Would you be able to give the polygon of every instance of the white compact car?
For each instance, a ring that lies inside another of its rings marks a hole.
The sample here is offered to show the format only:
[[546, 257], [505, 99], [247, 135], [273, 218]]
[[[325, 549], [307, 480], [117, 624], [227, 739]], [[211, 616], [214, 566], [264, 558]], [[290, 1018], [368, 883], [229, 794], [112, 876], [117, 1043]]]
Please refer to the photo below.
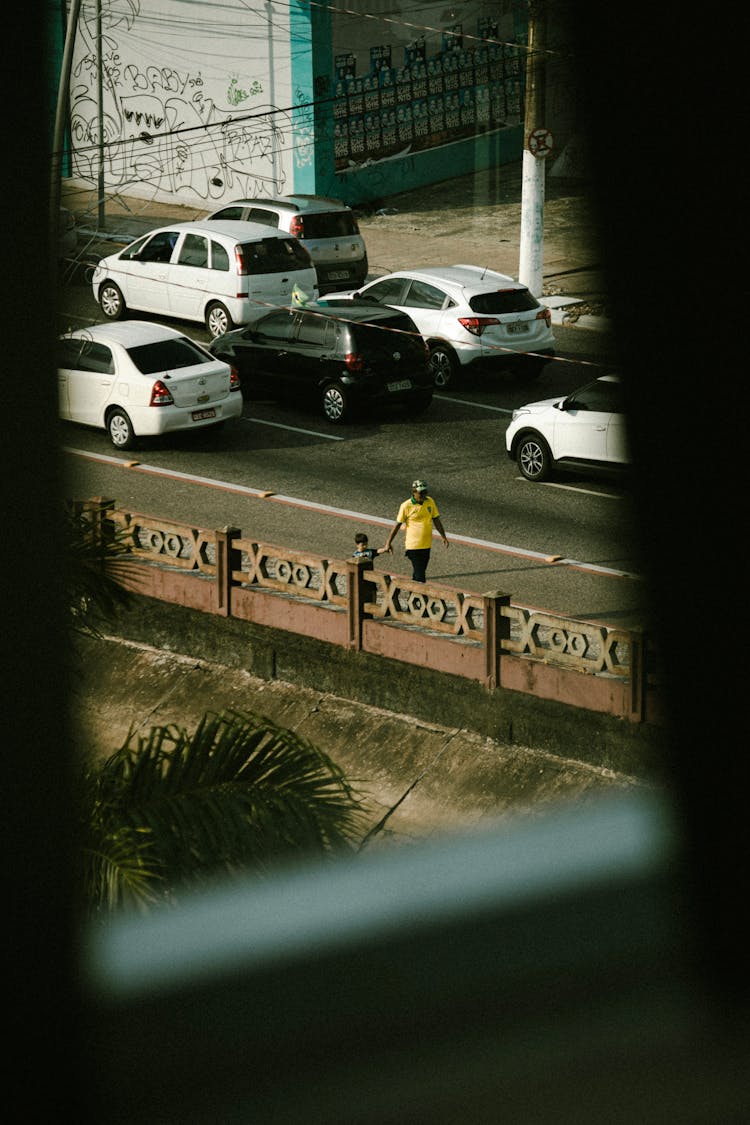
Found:
[[257, 223], [221, 221], [180, 222], [151, 231], [117, 253], [101, 259], [93, 271], [92, 291], [105, 316], [112, 321], [124, 317], [128, 309], [181, 319], [204, 322], [212, 338], [248, 322], [251, 312], [291, 303], [295, 289], [311, 301], [318, 296], [317, 275], [309, 253], [296, 238]]
[[117, 324], [101, 324], [69, 333], [58, 338], [58, 389], [60, 418], [106, 430], [114, 447], [125, 450], [133, 446], [137, 438], [219, 425], [241, 415], [243, 404], [239, 375], [229, 364], [213, 356], [201, 345], [166, 325], [135, 320]]
[[609, 472], [622, 472], [629, 463], [623, 388], [618, 375], [610, 374], [598, 378], [567, 396], [533, 402], [515, 410], [505, 436], [506, 450], [509, 457], [516, 462], [522, 475], [530, 481], [544, 481], [557, 469], [590, 469]]
[[233, 200], [208, 216], [209, 219], [238, 220], [257, 222], [285, 231], [303, 242], [315, 264], [320, 293], [341, 288], [342, 284], [358, 286], [365, 282], [368, 271], [368, 260], [365, 245], [355, 216], [351, 209], [340, 200], [307, 194], [291, 194], [246, 198]]
[[550, 310], [542, 306], [524, 285], [503, 274], [470, 264], [397, 271], [376, 279], [360, 289], [326, 295], [330, 298], [357, 298], [398, 308], [412, 318], [428, 346], [435, 385], [444, 389], [455, 382], [462, 371], [512, 369], [529, 378], [536, 377], [555, 352]]

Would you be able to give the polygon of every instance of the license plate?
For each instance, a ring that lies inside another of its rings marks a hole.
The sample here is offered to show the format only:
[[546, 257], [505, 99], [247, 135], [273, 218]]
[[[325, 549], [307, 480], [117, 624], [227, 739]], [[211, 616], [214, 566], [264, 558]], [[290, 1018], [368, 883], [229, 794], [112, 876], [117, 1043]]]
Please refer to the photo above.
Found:
[[528, 332], [528, 323], [524, 322], [518, 322], [518, 323], [507, 324], [507, 330], [509, 334], [523, 334]]
[[328, 276], [327, 274], [329, 280], [345, 280], [349, 278], [349, 271], [343, 270], [345, 271], [329, 271]]
[[205, 408], [207, 409], [197, 410], [192, 412], [192, 420], [195, 421], [210, 419], [215, 417], [215, 408]]
[[407, 379], [387, 384], [389, 392], [397, 392], [411, 389], [412, 385], [411, 380]]

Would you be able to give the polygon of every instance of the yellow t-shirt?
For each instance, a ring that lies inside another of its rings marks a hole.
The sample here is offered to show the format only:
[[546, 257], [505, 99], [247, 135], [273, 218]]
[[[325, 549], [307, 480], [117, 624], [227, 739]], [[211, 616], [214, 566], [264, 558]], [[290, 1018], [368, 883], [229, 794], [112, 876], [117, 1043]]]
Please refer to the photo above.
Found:
[[440, 517], [435, 501], [427, 495], [422, 503], [417, 503], [411, 498], [403, 502], [399, 509], [397, 521], [405, 526], [405, 550], [431, 548], [433, 535], [433, 520]]

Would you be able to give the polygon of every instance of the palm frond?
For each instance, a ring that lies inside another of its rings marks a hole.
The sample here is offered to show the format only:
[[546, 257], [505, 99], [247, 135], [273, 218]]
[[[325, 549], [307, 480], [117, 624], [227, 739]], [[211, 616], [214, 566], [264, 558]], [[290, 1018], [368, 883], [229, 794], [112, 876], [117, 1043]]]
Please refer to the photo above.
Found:
[[227, 712], [205, 714], [193, 735], [175, 725], [157, 726], [142, 734], [131, 730], [123, 746], [99, 767], [97, 797], [120, 830], [132, 832], [146, 831], [150, 842], [150, 858], [170, 885], [204, 878], [220, 872], [251, 868], [261, 872], [285, 857], [310, 852], [322, 855], [352, 849], [362, 830], [362, 805], [338, 766], [322, 751], [293, 732], [280, 727], [258, 714]]
[[134, 572], [133, 560], [128, 557], [130, 549], [129, 534], [106, 520], [104, 510], [94, 509], [81, 510], [69, 505], [65, 510], [66, 548], [66, 570], [65, 574], [66, 596], [70, 624], [74, 631], [96, 636], [100, 636], [102, 623], [113, 618], [119, 609], [130, 604], [132, 596], [123, 584]]

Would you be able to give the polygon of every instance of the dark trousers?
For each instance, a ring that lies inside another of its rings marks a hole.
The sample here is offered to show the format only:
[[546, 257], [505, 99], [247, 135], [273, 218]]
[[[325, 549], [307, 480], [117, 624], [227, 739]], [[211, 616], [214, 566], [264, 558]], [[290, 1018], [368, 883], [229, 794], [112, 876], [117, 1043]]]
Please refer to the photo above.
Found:
[[406, 550], [405, 554], [411, 563], [413, 571], [412, 577], [415, 582], [426, 582], [426, 571], [430, 556], [430, 548], [426, 549], [414, 549]]

